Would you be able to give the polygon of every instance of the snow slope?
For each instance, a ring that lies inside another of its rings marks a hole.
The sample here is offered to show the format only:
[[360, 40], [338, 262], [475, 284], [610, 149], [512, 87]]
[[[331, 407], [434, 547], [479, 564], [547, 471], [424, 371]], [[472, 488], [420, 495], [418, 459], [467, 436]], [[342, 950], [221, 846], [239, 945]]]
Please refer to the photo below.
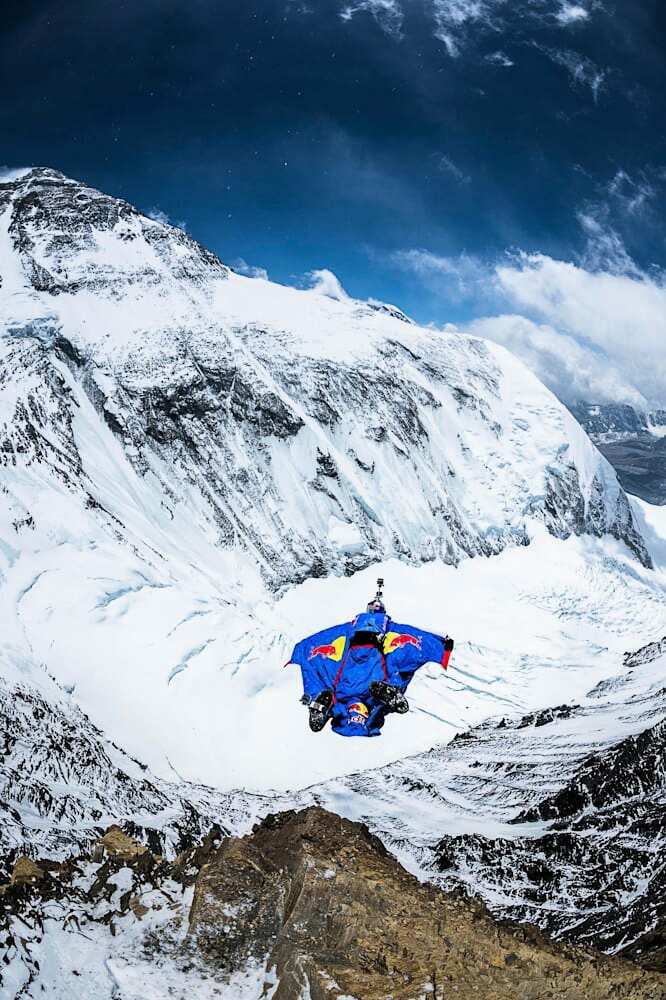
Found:
[[[517, 714], [581, 695], [619, 668], [621, 650], [641, 646], [664, 615], [663, 578], [654, 571], [632, 509], [612, 470], [566, 410], [514, 357], [490, 342], [415, 327], [396, 309], [239, 277], [183, 233], [147, 219], [130, 206], [47, 170], [35, 170], [0, 186], [0, 566], [3, 662], [22, 665], [27, 688], [48, 672], [60, 687], [56, 703], [151, 768], [150, 782], [202, 782], [223, 791], [296, 788], [423, 751], [499, 711]], [[295, 641], [309, 631], [348, 617], [365, 604], [380, 570], [389, 580], [390, 609], [396, 618], [449, 632], [460, 640], [450, 675], [429, 667], [416, 680], [410, 717], [390, 723], [381, 739], [364, 743], [309, 734], [293, 669], [281, 669]], [[58, 780], [55, 762], [26, 751], [27, 781], [48, 786]], [[19, 821], [68, 831], [47, 799]], [[73, 822], [95, 822], [81, 795]], [[73, 762], [69, 785], [86, 772], [84, 759]]]

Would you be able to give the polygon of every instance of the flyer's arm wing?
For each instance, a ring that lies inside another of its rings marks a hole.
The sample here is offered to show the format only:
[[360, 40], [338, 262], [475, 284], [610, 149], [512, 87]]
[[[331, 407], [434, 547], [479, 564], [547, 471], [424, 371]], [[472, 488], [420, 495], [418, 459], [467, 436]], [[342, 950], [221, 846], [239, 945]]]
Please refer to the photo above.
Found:
[[387, 659], [387, 666], [390, 674], [397, 672], [402, 674], [414, 672], [428, 662], [438, 663], [447, 669], [454, 642], [448, 637], [423, 630], [411, 625], [391, 622], [390, 629], [385, 639], [384, 649]]
[[323, 689], [331, 689], [340, 666], [346, 648], [349, 631], [349, 622], [342, 625], [333, 626], [307, 637], [295, 645], [289, 662], [301, 668], [304, 694], [314, 699]]

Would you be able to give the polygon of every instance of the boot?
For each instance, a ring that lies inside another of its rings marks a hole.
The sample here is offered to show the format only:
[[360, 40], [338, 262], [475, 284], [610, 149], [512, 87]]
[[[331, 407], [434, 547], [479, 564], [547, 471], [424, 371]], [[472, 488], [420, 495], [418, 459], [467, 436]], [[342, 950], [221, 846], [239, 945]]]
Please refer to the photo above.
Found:
[[324, 690], [309, 704], [309, 725], [311, 730], [316, 733], [321, 731], [325, 727], [333, 700], [333, 693], [329, 690]]
[[379, 701], [386, 706], [389, 712], [395, 712], [399, 714], [406, 714], [409, 710], [409, 704], [402, 691], [397, 686], [389, 684], [385, 682], [373, 681], [369, 686], [369, 692]]

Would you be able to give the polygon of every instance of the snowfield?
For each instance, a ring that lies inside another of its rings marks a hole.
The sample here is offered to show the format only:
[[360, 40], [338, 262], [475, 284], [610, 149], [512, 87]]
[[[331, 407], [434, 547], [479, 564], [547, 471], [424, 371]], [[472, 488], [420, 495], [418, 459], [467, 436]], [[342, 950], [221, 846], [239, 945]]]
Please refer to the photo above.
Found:
[[[392, 560], [349, 577], [306, 581], [277, 600], [260, 592], [254, 603], [228, 608], [203, 577], [172, 581], [130, 570], [122, 577], [108, 570], [96, 549], [93, 568], [79, 557], [75, 586], [63, 577], [62, 563], [46, 569], [20, 600], [20, 620], [29, 632], [33, 652], [104, 732], [159, 776], [209, 784], [221, 789], [282, 790], [301, 787], [361, 768], [379, 766], [445, 741], [490, 715], [517, 713], [579, 698], [602, 679], [621, 670], [622, 654], [666, 630], [666, 601], [660, 579], [640, 567], [618, 544], [576, 539], [563, 543], [544, 535], [526, 549], [512, 549], [496, 557], [464, 561], [458, 568], [433, 563], [417, 569]], [[379, 572], [387, 581], [389, 609], [397, 618], [459, 638], [449, 673], [434, 664], [421, 671], [410, 689], [411, 714], [390, 722], [379, 739], [346, 742], [327, 730], [315, 739], [307, 727], [307, 712], [300, 704], [300, 671], [286, 664], [295, 640], [328, 624], [345, 621], [365, 605]]]

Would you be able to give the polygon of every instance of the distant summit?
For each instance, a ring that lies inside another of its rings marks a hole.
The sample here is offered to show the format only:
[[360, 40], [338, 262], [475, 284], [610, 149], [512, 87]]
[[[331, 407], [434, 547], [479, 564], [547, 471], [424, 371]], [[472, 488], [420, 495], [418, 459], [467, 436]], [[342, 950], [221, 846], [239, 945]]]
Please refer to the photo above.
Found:
[[573, 414], [586, 430], [596, 445], [614, 467], [622, 484], [627, 491], [653, 504], [666, 504], [666, 409], [659, 409], [648, 412], [642, 411], [628, 404], [596, 403], [581, 402], [571, 407]]

